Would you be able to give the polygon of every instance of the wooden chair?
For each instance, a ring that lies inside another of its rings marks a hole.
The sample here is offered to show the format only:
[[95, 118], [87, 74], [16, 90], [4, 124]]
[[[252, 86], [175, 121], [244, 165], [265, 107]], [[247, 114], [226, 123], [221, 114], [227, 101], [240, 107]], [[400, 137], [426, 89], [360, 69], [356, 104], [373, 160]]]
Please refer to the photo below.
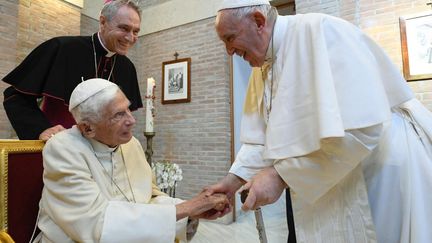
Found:
[[[43, 185], [42, 177], [43, 173], [42, 151], [44, 143], [38, 140], [0, 140], [0, 228], [1, 237], [5, 239], [9, 236], [17, 243], [29, 242], [36, 222]], [[14, 241], [5, 241], [9, 243]]]

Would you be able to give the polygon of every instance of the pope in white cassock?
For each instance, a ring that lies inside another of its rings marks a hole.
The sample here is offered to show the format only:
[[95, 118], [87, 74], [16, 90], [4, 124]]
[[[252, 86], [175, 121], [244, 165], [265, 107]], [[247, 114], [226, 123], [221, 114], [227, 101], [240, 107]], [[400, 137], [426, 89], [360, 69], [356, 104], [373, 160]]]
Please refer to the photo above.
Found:
[[238, 54], [254, 67], [246, 97], [241, 132], [242, 147], [228, 175], [217, 184], [207, 188], [208, 192], [223, 192], [230, 196], [245, 183], [244, 188], [251, 190], [242, 209], [253, 209], [277, 200], [285, 188], [291, 188], [297, 242], [333, 242], [432, 243], [432, 145], [432, 115], [414, 96], [399, 71], [380, 47], [356, 27], [341, 19], [321, 14], [298, 14], [294, 16], [278, 16], [267, 0], [225, 0], [216, 16], [216, 30], [229, 55]]
[[47, 142], [43, 150], [44, 170], [43, 178], [44, 187], [40, 204], [40, 213], [38, 225], [42, 232], [35, 241], [60, 243], [73, 242], [134, 242], [171, 243], [176, 238], [182, 242], [186, 241], [186, 226], [188, 218], [215, 217], [228, 203], [226, 196], [222, 194], [209, 197], [202, 193], [188, 201], [184, 201], [169, 197], [160, 191], [154, 184], [151, 169], [147, 162], [142, 148], [138, 140], [131, 135], [135, 120], [129, 109], [130, 102], [116, 84], [103, 79], [90, 79], [79, 84], [73, 91], [70, 99], [69, 108], [77, 124], [70, 129], [58, 133]]

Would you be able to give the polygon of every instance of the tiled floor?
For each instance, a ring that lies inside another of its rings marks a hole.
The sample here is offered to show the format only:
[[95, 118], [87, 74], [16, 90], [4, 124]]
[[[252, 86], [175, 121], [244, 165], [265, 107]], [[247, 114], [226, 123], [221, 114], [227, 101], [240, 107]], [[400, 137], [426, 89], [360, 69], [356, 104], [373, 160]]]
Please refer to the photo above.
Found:
[[[237, 211], [238, 213], [237, 221], [230, 224], [226, 224], [209, 221], [205, 221], [201, 220], [196, 234], [190, 243], [259, 243], [258, 235], [255, 224], [255, 217], [252, 211], [245, 213], [241, 211]], [[262, 210], [263, 217], [268, 243], [286, 243], [288, 233], [285, 212], [285, 201], [283, 200], [285, 196], [283, 195], [279, 201], [272, 205], [263, 207]]]

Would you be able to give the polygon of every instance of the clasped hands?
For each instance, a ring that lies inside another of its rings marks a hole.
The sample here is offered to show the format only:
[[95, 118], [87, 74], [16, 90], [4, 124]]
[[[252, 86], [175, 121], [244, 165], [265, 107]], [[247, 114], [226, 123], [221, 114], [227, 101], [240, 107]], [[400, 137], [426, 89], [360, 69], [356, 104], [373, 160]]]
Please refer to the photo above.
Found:
[[225, 214], [230, 211], [230, 205], [228, 199], [226, 195], [222, 193], [214, 193], [210, 195], [204, 192], [202, 192], [191, 199], [176, 205], [176, 210], [177, 220], [187, 217], [194, 219], [202, 218], [207, 219], [215, 219]]
[[[231, 211], [235, 194], [242, 186], [242, 190], [249, 190], [248, 195], [242, 207], [242, 210], [255, 210], [261, 206], [273, 203], [279, 198], [283, 191], [287, 186], [275, 169], [271, 166], [263, 169], [247, 182], [235, 175], [230, 173], [226, 176], [218, 183], [207, 187], [197, 196], [181, 204], [177, 205], [178, 216], [177, 219], [179, 219], [179, 212], [180, 214], [180, 218], [187, 216], [194, 218], [216, 219], [225, 215]], [[185, 216], [181, 212], [187, 212]], [[180, 208], [183, 206], [187, 208]]]
[[[230, 173], [218, 183], [204, 188], [203, 192], [207, 195], [213, 195], [222, 193], [226, 195], [232, 206], [233, 202], [233, 199], [236, 192], [241, 188], [240, 192], [244, 190], [249, 190], [248, 195], [242, 207], [242, 210], [255, 210], [261, 206], [273, 203], [281, 196], [283, 190], [287, 188], [287, 184], [282, 179], [274, 168], [275, 167], [267, 167], [255, 175], [251, 180], [247, 182], [235, 175]], [[221, 212], [215, 217], [220, 217], [232, 210], [230, 205], [228, 209]]]

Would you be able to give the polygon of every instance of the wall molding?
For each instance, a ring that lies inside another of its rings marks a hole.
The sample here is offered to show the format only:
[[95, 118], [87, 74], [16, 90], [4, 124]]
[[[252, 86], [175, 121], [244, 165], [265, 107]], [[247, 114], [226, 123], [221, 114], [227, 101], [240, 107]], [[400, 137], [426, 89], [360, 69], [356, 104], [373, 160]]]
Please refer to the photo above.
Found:
[[61, 0], [63, 1], [71, 4], [80, 8], [83, 8], [84, 6], [84, 0]]

